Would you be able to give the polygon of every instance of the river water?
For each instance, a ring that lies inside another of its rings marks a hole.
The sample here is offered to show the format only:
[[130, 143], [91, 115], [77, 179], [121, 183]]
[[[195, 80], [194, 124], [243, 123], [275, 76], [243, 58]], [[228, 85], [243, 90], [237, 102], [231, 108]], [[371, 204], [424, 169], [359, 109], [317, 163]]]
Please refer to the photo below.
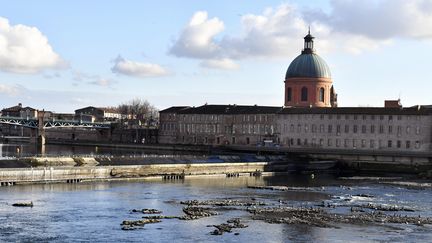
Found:
[[[147, 224], [141, 229], [126, 231], [122, 230], [120, 225], [123, 220], [139, 220], [143, 214], [131, 213], [131, 209], [153, 208], [162, 210], [164, 215], [183, 215], [181, 200], [206, 200], [221, 199], [248, 200], [252, 198], [266, 203], [271, 206], [286, 205], [311, 207], [324, 202], [352, 204], [365, 203], [396, 204], [412, 208], [416, 212], [395, 212], [399, 214], [418, 215], [432, 217], [432, 196], [431, 189], [413, 189], [380, 183], [370, 180], [342, 180], [333, 175], [320, 174], [312, 178], [308, 175], [291, 175], [267, 177], [240, 177], [236, 178], [214, 177], [199, 177], [176, 181], [149, 180], [133, 181], [89, 182], [74, 184], [55, 184], [21, 185], [0, 188], [0, 242], [186, 242], [390, 242], [430, 242], [432, 238], [432, 227], [401, 224], [362, 224], [358, 225], [338, 224], [331, 228], [326, 228], [304, 225], [270, 224], [262, 221], [252, 219], [252, 215], [244, 210], [219, 210], [219, 215], [188, 221], [173, 219], [163, 219], [161, 223]], [[215, 229], [207, 225], [221, 224], [234, 217], [239, 217], [248, 227], [218, 236], [209, 234]], [[247, 186], [282, 185], [296, 187], [307, 187], [303, 190], [282, 191], [253, 189]], [[33, 208], [21, 208], [10, 206], [13, 202], [34, 202]], [[371, 196], [363, 198], [350, 195], [367, 194]], [[350, 208], [337, 208], [337, 212], [346, 211]]]

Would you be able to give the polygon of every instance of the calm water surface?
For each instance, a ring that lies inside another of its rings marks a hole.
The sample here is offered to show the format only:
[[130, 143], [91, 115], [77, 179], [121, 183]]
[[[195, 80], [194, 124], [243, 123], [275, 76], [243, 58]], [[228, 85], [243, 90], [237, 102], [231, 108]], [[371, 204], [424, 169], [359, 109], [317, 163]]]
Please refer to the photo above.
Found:
[[[430, 242], [432, 238], [432, 226], [397, 225], [337, 225], [337, 228], [322, 228], [300, 225], [269, 224], [261, 221], [252, 220], [249, 213], [241, 210], [223, 210], [217, 216], [190, 221], [183, 221], [175, 219], [166, 219], [156, 224], [148, 224], [142, 229], [131, 231], [122, 231], [120, 224], [123, 220], [138, 220], [143, 215], [130, 213], [130, 209], [155, 208], [163, 211], [163, 215], [183, 215], [180, 200], [232, 199], [248, 199], [252, 197], [272, 205], [278, 205], [280, 200], [288, 205], [296, 205], [313, 206], [327, 200], [335, 202], [358, 193], [367, 193], [376, 197], [363, 199], [362, 203], [372, 202], [404, 205], [415, 208], [417, 212], [406, 214], [413, 215], [432, 216], [432, 190], [416, 190], [370, 182], [345, 181], [337, 180], [330, 175], [318, 175], [314, 180], [308, 176], [289, 175], [282, 177], [272, 177], [254, 178], [250, 177], [230, 178], [212, 177], [187, 179], [183, 181], [171, 182], [160, 181], [106, 182], [71, 184], [20, 185], [11, 187], [0, 187], [0, 241], [5, 242], [144, 242], [361, 242]], [[233, 217], [240, 217], [250, 227], [243, 229], [234, 229], [239, 235], [228, 233], [221, 236], [213, 236], [208, 233], [214, 229], [206, 225], [220, 224]], [[281, 185], [314, 187], [317, 191], [276, 191], [249, 189], [247, 185]], [[10, 204], [20, 201], [33, 201], [34, 208], [13, 208]], [[358, 203], [357, 198], [344, 203]], [[341, 211], [347, 209], [335, 209]]]

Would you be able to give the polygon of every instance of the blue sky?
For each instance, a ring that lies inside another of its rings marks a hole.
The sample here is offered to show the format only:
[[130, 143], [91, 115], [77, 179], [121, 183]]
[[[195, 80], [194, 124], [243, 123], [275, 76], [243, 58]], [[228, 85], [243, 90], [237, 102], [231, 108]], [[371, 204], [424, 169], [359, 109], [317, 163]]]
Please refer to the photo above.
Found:
[[404, 106], [420, 104], [432, 104], [431, 88], [430, 61], [432, 54], [432, 0], [379, 0], [357, 1], [350, 0], [316, 1], [60, 1], [19, 1], [0, 1], [0, 101], [3, 107], [9, 107], [20, 102], [36, 108], [61, 112], [70, 112], [85, 106], [115, 106], [136, 97], [146, 99], [161, 109], [174, 105], [231, 104], [253, 104], [283, 106], [283, 80], [288, 65], [300, 52], [303, 45], [303, 38], [310, 24], [317, 53], [324, 58], [330, 67], [340, 106], [382, 106], [385, 99], [396, 99], [400, 97]]

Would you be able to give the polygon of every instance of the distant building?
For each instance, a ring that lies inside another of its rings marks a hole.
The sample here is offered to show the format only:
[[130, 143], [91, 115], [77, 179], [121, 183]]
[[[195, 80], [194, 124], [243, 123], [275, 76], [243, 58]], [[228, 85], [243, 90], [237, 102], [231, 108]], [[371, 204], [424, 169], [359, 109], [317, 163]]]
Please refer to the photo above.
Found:
[[91, 117], [90, 121], [93, 122], [113, 121], [122, 118], [122, 115], [113, 108], [99, 108], [91, 106], [75, 110], [75, 115], [76, 119], [80, 120], [85, 119], [83, 120], [89, 121], [89, 117]]
[[337, 107], [337, 96], [334, 90], [329, 69], [324, 60], [315, 54], [313, 47], [313, 38], [309, 33], [305, 38], [305, 45], [301, 55], [294, 59], [287, 70], [285, 78], [285, 107], [222, 105], [206, 105], [195, 107], [177, 106], [160, 111], [160, 119], [159, 142], [170, 144], [224, 145], [245, 146], [274, 146], [291, 149], [304, 149], [318, 151], [360, 151], [366, 154], [386, 153], [419, 154], [432, 152], [432, 106], [419, 106], [403, 108], [399, 101], [385, 101], [385, 107]]
[[38, 114], [38, 110], [31, 107], [23, 107], [21, 103], [18, 104], [18, 105], [7, 108], [4, 108], [2, 111], [2, 116], [9, 117], [15, 117], [24, 118], [33, 119], [37, 118]]

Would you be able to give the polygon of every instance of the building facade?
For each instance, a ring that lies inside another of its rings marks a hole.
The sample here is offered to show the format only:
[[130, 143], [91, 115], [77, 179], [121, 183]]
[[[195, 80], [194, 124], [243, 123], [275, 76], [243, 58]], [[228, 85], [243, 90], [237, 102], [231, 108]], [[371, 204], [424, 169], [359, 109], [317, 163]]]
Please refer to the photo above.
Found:
[[229, 145], [250, 147], [255, 146], [274, 146], [285, 150], [332, 151], [358, 151], [371, 154], [382, 152], [389, 153], [425, 153], [430, 154], [432, 150], [432, 106], [426, 106], [402, 107], [399, 100], [395, 101], [386, 101], [384, 107], [337, 107], [337, 100], [328, 66], [315, 52], [313, 48], [313, 38], [309, 33], [305, 38], [305, 45], [301, 55], [294, 59], [287, 71], [285, 81], [285, 106], [281, 107], [225, 105], [205, 105], [197, 107], [173, 107], [160, 111], [159, 143], [174, 144], [207, 145]]

